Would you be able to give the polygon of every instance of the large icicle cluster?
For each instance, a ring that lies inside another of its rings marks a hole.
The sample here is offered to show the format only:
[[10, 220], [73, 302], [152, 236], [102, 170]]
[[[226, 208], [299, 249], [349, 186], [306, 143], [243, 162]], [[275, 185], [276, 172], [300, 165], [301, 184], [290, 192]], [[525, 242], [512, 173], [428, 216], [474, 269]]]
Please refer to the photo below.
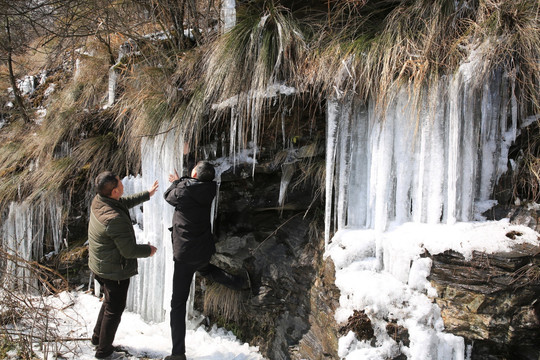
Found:
[[52, 197], [45, 197], [36, 201], [12, 202], [0, 229], [0, 249], [15, 258], [1, 258], [5, 263], [1, 264], [4, 271], [4, 278], [0, 279], [6, 287], [21, 290], [37, 289], [37, 279], [33, 278], [30, 267], [22, 262], [40, 260], [44, 255], [44, 244], [46, 236], [51, 239], [52, 251], [58, 254], [63, 244], [61, 233], [61, 227], [62, 207], [61, 198], [57, 196]]
[[494, 73], [490, 80], [475, 88], [472, 83], [470, 64], [465, 64], [455, 76], [443, 79], [425, 90], [418, 109], [412, 105], [410, 93], [405, 89], [398, 91], [382, 116], [372, 103], [366, 104], [347, 99], [329, 101], [327, 119], [327, 184], [326, 191], [327, 243], [331, 232], [330, 223], [337, 230], [347, 227], [362, 227], [385, 231], [391, 223], [401, 224], [409, 221], [431, 223], [451, 223], [478, 219], [476, 210], [485, 209], [495, 182], [506, 169], [508, 150], [518, 131], [517, 113], [513, 82], [506, 74]]
[[171, 296], [171, 290], [173, 266], [171, 237], [168, 229], [171, 225], [174, 208], [164, 201], [163, 193], [169, 186], [168, 175], [173, 173], [175, 169], [182, 175], [183, 153], [183, 141], [170, 132], [144, 141], [141, 147], [143, 176], [124, 178], [125, 194], [128, 195], [147, 190], [155, 180], [159, 180], [159, 188], [155, 195], [140, 207], [132, 209], [132, 218], [138, 222], [135, 226], [138, 243], [150, 243], [159, 249], [152, 258], [139, 260], [139, 275], [132, 278], [128, 296], [128, 309], [138, 313], [144, 318], [153, 321], [161, 321], [165, 319]]
[[[462, 245], [478, 226], [465, 224], [483, 220], [481, 214], [496, 203], [490, 199], [494, 185], [507, 168], [509, 148], [523, 126], [531, 122], [531, 118], [520, 119], [514, 79], [511, 74], [496, 70], [481, 84], [475, 76], [481, 61], [472, 54], [470, 61], [464, 63], [455, 74], [441, 78], [420, 90], [403, 87], [397, 90], [383, 110], [375, 106], [376, 101], [362, 102], [340, 94], [328, 102], [327, 113], [326, 193], [325, 240], [328, 255], [334, 260], [336, 267], [336, 283], [342, 294], [336, 316], [337, 322], [346, 322], [353, 309], [365, 310], [373, 324], [378, 345], [355, 341], [353, 333], [340, 339], [339, 355], [347, 359], [383, 359], [405, 354], [411, 359], [435, 358], [453, 360], [465, 359], [467, 349], [462, 338], [445, 333], [439, 310], [428, 298], [437, 295], [426, 279], [431, 270], [431, 260], [419, 258], [424, 248], [436, 252], [451, 249], [467, 254]], [[390, 318], [409, 330], [410, 346], [403, 346], [388, 337], [384, 328]], [[477, 247], [486, 251], [494, 250], [498, 234], [504, 239], [506, 223], [490, 225], [494, 235], [482, 227], [489, 240], [465, 248]], [[335, 238], [329, 236], [337, 230]]]

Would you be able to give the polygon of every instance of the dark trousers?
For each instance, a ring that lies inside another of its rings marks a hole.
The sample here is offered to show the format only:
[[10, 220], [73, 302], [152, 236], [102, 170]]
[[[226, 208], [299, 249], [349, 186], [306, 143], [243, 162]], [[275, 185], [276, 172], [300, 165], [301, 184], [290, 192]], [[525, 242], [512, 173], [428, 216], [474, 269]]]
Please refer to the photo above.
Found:
[[199, 274], [215, 282], [219, 283], [235, 290], [240, 290], [246, 281], [241, 277], [233, 275], [209, 263], [199, 267], [175, 261], [174, 265], [173, 284], [171, 306], [170, 321], [172, 341], [172, 355], [181, 355], [185, 354], [186, 314], [186, 304], [189, 296], [191, 283], [195, 272], [199, 272]]
[[111, 354], [114, 350], [113, 343], [117, 329], [121, 320], [122, 314], [126, 306], [126, 300], [130, 279], [118, 281], [109, 280], [94, 276], [102, 287], [104, 295], [103, 301], [93, 333], [92, 338], [92, 343], [97, 346], [95, 358], [104, 358]]

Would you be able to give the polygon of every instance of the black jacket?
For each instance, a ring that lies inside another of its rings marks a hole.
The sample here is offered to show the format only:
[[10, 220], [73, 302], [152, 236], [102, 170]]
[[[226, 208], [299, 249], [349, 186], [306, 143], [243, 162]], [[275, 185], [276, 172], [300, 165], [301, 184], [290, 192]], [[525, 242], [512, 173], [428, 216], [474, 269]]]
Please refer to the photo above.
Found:
[[188, 177], [182, 177], [180, 180], [174, 181], [164, 194], [165, 200], [170, 204], [175, 207], [172, 224], [172, 235], [174, 260], [194, 265], [202, 265], [208, 262], [215, 251], [215, 244], [211, 229], [211, 210], [212, 202], [216, 195], [217, 187], [215, 181], [204, 182]]

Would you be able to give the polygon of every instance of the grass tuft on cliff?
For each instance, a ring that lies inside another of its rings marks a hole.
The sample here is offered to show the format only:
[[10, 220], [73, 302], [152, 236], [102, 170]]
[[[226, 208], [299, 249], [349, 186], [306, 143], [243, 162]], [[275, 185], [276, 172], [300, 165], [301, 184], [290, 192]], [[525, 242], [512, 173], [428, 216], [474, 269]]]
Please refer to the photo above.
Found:
[[[524, 113], [539, 114], [540, 54], [539, 3], [526, 0], [507, 1], [493, 0], [474, 2], [463, 0], [360, 1], [336, 0], [325, 13], [315, 9], [290, 10], [279, 2], [255, 1], [237, 6], [237, 25], [225, 34], [211, 34], [190, 42], [190, 47], [170, 47], [170, 41], [151, 40], [139, 35], [137, 39], [139, 47], [114, 67], [119, 76], [114, 106], [107, 107], [109, 69], [117, 59], [119, 46], [131, 35], [143, 33], [144, 29], [167, 29], [159, 19], [149, 19], [123, 33], [118, 27], [100, 28], [100, 32], [79, 41], [77, 49], [71, 49], [71, 68], [65, 64], [54, 76], [57, 86], [52, 96], [46, 97], [43, 89], [26, 106], [46, 106], [46, 118], [26, 127], [14, 112], [7, 115], [7, 123], [0, 131], [3, 141], [0, 147], [0, 203], [28, 196], [34, 192], [64, 190], [81, 182], [72, 180], [82, 176], [95, 176], [100, 170], [111, 169], [123, 175], [140, 170], [140, 140], [172, 131], [193, 149], [212, 136], [216, 128], [228, 131], [232, 120], [231, 110], [244, 121], [238, 124], [245, 136], [237, 141], [245, 148], [249, 142], [258, 143], [269, 126], [278, 126], [277, 111], [267, 112], [277, 97], [262, 96], [274, 85], [285, 85], [294, 90], [292, 104], [299, 98], [311, 107], [324, 107], [326, 99], [353, 96], [365, 101], [376, 98], [378, 110], [384, 111], [398, 88], [404, 85], [410, 90], [412, 104], [416, 105], [421, 96], [439, 77], [450, 75], [473, 54], [481, 58], [484, 65], [475, 78], [479, 84], [496, 69], [502, 71], [515, 82], [517, 98]], [[24, 63], [27, 69], [34, 68], [29, 58]], [[88, 191], [92, 181], [87, 181], [84, 189], [77, 191]], [[142, 18], [134, 15], [124, 20]], [[49, 172], [49, 166], [59, 171]], [[321, 173], [314, 168], [310, 173]]]

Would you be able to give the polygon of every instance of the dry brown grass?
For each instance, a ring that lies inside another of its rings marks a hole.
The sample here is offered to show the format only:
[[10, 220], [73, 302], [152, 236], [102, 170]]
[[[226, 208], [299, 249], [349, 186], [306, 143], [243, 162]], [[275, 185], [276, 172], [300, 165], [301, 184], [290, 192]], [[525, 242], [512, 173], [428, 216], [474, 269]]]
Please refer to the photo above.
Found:
[[204, 310], [205, 314], [223, 318], [230, 321], [239, 321], [243, 310], [243, 296], [241, 292], [230, 289], [217, 283], [213, 283], [207, 287], [204, 297]]
[[[478, 82], [497, 68], [515, 76], [522, 107], [533, 113], [539, 113], [540, 55], [539, 2], [524, 0], [511, 1], [487, 0], [467, 7], [453, 0], [390, 2], [341, 0], [332, 2], [328, 12], [301, 19], [281, 5], [256, 2], [238, 8], [238, 24], [230, 32], [221, 36], [208, 36], [205, 44], [182, 52], [176, 51], [161, 43], [143, 43], [141, 54], [131, 57], [120, 67], [119, 96], [117, 103], [105, 112], [102, 108], [107, 96], [108, 69], [111, 63], [110, 49], [116, 51], [127, 35], [119, 32], [108, 33], [109, 49], [96, 39], [87, 41], [84, 48], [93, 56], [79, 55], [83, 66], [77, 76], [63, 79], [55, 95], [48, 100], [48, 116], [42, 126], [25, 130], [15, 121], [1, 131], [3, 139], [21, 139], [23, 145], [16, 151], [8, 142], [2, 143], [0, 154], [0, 199], [12, 199], [19, 191], [16, 182], [23, 181], [29, 192], [47, 189], [54, 191], [73, 183], [70, 179], [79, 175], [94, 176], [98, 169], [113, 168], [120, 173], [136, 171], [140, 163], [140, 138], [168, 131], [184, 134], [192, 149], [215, 128], [227, 128], [230, 117], [230, 107], [212, 111], [212, 106], [237, 95], [236, 113], [244, 119], [244, 147], [250, 141], [258, 142], [266, 127], [271, 125], [265, 110], [274, 99], [252, 95], [264, 93], [269, 85], [281, 82], [293, 87], [307, 102], [322, 105], [327, 98], [351, 95], [363, 100], [376, 100], [379, 111], [384, 111], [399, 87], [406, 86], [410, 89], [412, 110], [428, 87], [442, 76], [451, 74], [480, 42], [485, 66], [477, 76]], [[139, 36], [145, 32], [159, 30], [163, 25], [133, 13], [129, 19], [140, 21], [130, 32]], [[306, 163], [302, 177], [320, 178], [322, 169]], [[65, 142], [72, 148], [71, 161], [53, 156]], [[40, 53], [28, 55], [26, 68], [34, 68], [43, 61]], [[27, 171], [32, 159], [41, 167], [31, 174]], [[206, 9], [213, 6], [211, 1], [201, 4]], [[217, 14], [214, 8], [207, 13]]]

